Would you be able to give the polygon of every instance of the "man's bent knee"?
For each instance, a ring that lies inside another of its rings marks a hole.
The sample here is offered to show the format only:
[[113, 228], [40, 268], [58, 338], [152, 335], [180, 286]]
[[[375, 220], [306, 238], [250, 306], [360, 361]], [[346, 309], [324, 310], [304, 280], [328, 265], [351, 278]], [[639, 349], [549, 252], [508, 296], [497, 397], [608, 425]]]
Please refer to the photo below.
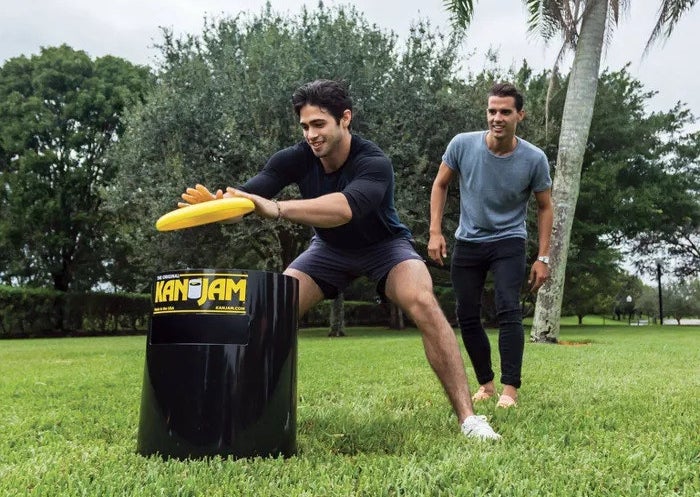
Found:
[[287, 268], [283, 274], [297, 279], [299, 283], [299, 319], [311, 308], [323, 299], [323, 292], [309, 275], [301, 271], [291, 268]]

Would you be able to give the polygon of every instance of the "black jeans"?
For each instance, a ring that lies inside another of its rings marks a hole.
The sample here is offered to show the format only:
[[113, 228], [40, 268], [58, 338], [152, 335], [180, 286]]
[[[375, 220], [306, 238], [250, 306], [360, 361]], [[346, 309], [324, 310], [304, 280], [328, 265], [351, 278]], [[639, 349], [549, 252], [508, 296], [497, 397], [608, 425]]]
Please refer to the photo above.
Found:
[[451, 268], [451, 277], [457, 300], [457, 317], [465, 347], [475, 371], [478, 382], [482, 385], [494, 379], [494, 373], [492, 368], [490, 343], [481, 321], [481, 298], [488, 270], [493, 274], [495, 290], [495, 301], [499, 326], [498, 344], [501, 361], [501, 383], [520, 388], [522, 363], [524, 347], [524, 332], [519, 298], [526, 271], [525, 239], [519, 238], [509, 238], [493, 242], [477, 243], [457, 241], [453, 253]]

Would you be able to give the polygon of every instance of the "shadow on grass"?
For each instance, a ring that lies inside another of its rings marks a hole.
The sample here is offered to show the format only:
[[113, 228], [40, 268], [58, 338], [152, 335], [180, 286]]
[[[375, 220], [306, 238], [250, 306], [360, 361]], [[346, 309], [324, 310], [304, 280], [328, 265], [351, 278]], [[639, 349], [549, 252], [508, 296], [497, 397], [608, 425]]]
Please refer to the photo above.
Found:
[[559, 345], [568, 346], [583, 346], [590, 345], [594, 342], [591, 340], [586, 339], [584, 340], [560, 340], [556, 343]]
[[300, 328], [298, 332], [299, 338], [318, 338], [342, 340], [356, 338], [385, 338], [408, 337], [420, 336], [420, 331], [416, 328], [406, 328], [402, 330], [391, 329], [386, 327], [345, 327], [345, 336], [341, 337], [329, 337], [329, 328], [325, 327], [323, 328]]
[[340, 418], [330, 413], [326, 415], [301, 416], [298, 422], [298, 455], [310, 455], [315, 453], [354, 456], [361, 454], [396, 455], [416, 453], [423, 445], [419, 440], [422, 436], [421, 431], [416, 430], [415, 424], [408, 425], [395, 417], [383, 416], [374, 416], [370, 419], [364, 416], [359, 418], [350, 416]]

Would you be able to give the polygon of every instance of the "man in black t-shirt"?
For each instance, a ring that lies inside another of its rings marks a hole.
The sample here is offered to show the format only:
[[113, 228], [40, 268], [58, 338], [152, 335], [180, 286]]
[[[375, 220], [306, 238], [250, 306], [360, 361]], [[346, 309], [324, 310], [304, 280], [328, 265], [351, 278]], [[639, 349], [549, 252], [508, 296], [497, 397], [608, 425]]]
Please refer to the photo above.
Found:
[[[220, 190], [213, 194], [202, 185], [187, 189], [182, 206], [219, 198], [238, 196], [254, 201], [256, 214], [269, 219], [281, 219], [312, 226], [315, 232], [308, 249], [290, 264], [284, 273], [299, 280], [299, 315], [303, 316], [309, 309], [325, 298], [333, 298], [357, 277], [365, 275], [377, 281], [380, 295], [399, 305], [420, 329], [427, 358], [446, 391], [465, 435], [483, 439], [500, 439], [483, 416], [474, 415], [464, 366], [455, 334], [434, 297], [431, 277], [423, 260], [413, 247], [411, 232], [399, 220], [394, 204], [394, 176], [391, 162], [378, 146], [351, 133], [352, 101], [343, 85], [335, 81], [319, 80], [300, 86], [291, 99], [304, 134], [304, 141], [275, 153], [269, 160], [262, 171], [238, 188], [227, 187], [225, 194]], [[303, 199], [278, 201], [272, 198], [289, 184], [297, 184]]]

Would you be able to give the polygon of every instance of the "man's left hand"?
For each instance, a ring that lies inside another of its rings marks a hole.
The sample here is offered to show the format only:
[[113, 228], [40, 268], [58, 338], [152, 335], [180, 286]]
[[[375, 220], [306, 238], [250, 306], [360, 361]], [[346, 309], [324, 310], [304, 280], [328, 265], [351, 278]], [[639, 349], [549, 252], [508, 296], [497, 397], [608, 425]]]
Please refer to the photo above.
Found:
[[549, 266], [541, 261], [535, 261], [532, 266], [529, 277], [528, 282], [530, 286], [530, 290], [532, 293], [537, 292], [540, 287], [545, 283], [549, 277]]

